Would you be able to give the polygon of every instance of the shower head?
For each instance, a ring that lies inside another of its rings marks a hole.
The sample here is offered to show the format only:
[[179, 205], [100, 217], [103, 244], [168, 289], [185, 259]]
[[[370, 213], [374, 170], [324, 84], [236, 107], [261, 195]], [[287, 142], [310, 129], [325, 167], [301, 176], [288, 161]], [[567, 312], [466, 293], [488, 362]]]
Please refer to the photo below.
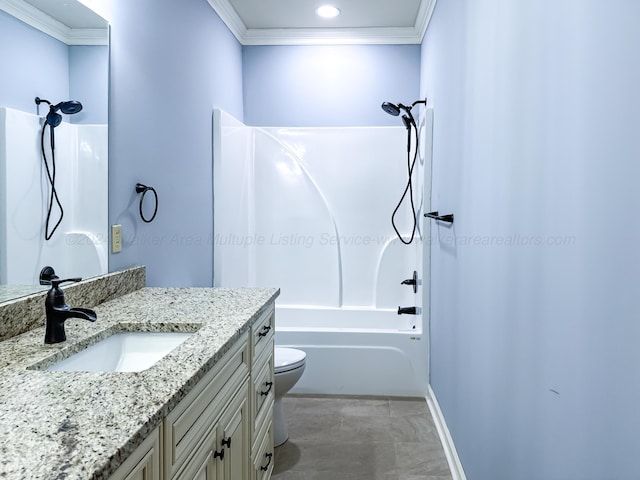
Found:
[[400, 103], [396, 105], [389, 102], [385, 102], [380, 106], [385, 112], [393, 116], [399, 116], [402, 110], [407, 113], [402, 115], [402, 119], [403, 123], [407, 129], [410, 129], [412, 125], [415, 125], [415, 121], [411, 111], [412, 106], [408, 107]]
[[49, 107], [51, 108], [62, 111], [62, 113], [67, 114], [75, 114], [81, 111], [83, 107], [81, 103], [77, 101], [67, 101], [58, 103], [55, 107]]
[[388, 102], [382, 102], [381, 108], [387, 113], [393, 116], [399, 116], [402, 111], [406, 112], [402, 116], [403, 123], [408, 130], [413, 126], [417, 128], [415, 119], [412, 113], [411, 114], [411, 109], [418, 104], [422, 104], [426, 105], [426, 99], [424, 100], [419, 100], [412, 103], [411, 106], [406, 106], [401, 103], [395, 104]]
[[393, 104], [389, 102], [383, 102], [381, 106], [382, 109], [387, 113], [393, 116], [398, 116], [400, 113], [400, 108], [394, 104]]
[[62, 116], [56, 112], [60, 111], [65, 114], [69, 114], [69, 115], [77, 113], [81, 111], [83, 107], [81, 103], [77, 101], [66, 101], [60, 102], [56, 105], [54, 105], [49, 101], [36, 96], [35, 102], [38, 106], [42, 103], [47, 103], [49, 106], [49, 112], [46, 117], [46, 123], [52, 127], [57, 127], [62, 122]]
[[402, 110], [406, 112], [406, 114], [412, 118], [411, 109], [418, 104], [426, 104], [426, 100], [420, 100], [413, 102], [411, 106], [406, 106], [401, 103], [395, 104], [388, 102], [382, 102], [381, 108], [387, 113], [393, 116], [399, 116]]
[[47, 114], [45, 123], [49, 125], [51, 127], [55, 127], [59, 126], [62, 120], [62, 116], [54, 111], [49, 110], [51, 111]]

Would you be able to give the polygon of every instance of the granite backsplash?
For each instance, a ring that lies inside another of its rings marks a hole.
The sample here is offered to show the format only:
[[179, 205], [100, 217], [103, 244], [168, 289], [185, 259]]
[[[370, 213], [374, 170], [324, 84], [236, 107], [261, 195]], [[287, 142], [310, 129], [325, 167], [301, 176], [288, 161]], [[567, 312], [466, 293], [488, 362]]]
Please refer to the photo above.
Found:
[[[92, 308], [100, 304], [140, 289], [145, 287], [146, 279], [146, 270], [144, 266], [139, 266], [87, 279], [77, 283], [65, 284], [63, 288], [67, 305], [74, 307]], [[7, 339], [43, 325], [45, 320], [45, 299], [48, 291], [43, 291], [0, 303], [0, 341]]]

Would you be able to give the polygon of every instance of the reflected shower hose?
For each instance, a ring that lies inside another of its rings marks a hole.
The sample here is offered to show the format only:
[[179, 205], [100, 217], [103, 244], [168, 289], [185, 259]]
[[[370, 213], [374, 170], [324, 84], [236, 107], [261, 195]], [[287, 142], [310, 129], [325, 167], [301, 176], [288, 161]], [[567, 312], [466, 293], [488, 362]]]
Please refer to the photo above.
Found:
[[[76, 101], [66, 101], [53, 105], [50, 101], [36, 97], [35, 102], [38, 107], [41, 103], [45, 103], [49, 105], [49, 110], [42, 128], [41, 137], [41, 150], [44, 164], [49, 182], [51, 188], [45, 227], [45, 240], [50, 240], [58, 227], [61, 223], [64, 216], [64, 211], [55, 187], [56, 172], [55, 155], [55, 138], [54, 129], [62, 122], [62, 116], [57, 112], [60, 111], [65, 114], [74, 114], [80, 112], [83, 107], [81, 103]], [[47, 125], [49, 126], [50, 134], [51, 162], [51, 167], [50, 169], [46, 154], [44, 137]], [[50, 232], [49, 229], [54, 199], [57, 204], [60, 211], [60, 216], [57, 222]]]
[[[45, 228], [45, 240], [49, 241], [62, 221], [64, 215], [64, 211], [61, 203], [58, 197], [57, 191], [55, 187], [56, 170], [55, 157], [54, 132], [54, 127], [49, 126], [50, 132], [51, 156], [51, 168], [50, 170], [46, 154], [44, 138], [46, 129], [48, 123], [45, 123], [42, 128], [41, 141], [41, 148], [43, 160], [50, 186], [50, 196], [48, 206]], [[60, 216], [57, 222], [51, 231], [49, 233], [49, 227], [53, 206], [54, 198], [60, 211]]]
[[[419, 147], [419, 138], [416, 124], [412, 117], [411, 119], [405, 120], [405, 125], [407, 125], [407, 158], [408, 180], [403, 193], [398, 203], [391, 216], [391, 223], [400, 241], [405, 244], [408, 245], [413, 242], [417, 228], [417, 215], [414, 202], [413, 195], [412, 176], [418, 155]], [[409, 193], [411, 207], [413, 218], [413, 226], [410, 239], [407, 242], [401, 235], [395, 223], [395, 216], [403, 202], [407, 194]], [[412, 133], [415, 129], [416, 144], [413, 159], [411, 157], [411, 145]]]

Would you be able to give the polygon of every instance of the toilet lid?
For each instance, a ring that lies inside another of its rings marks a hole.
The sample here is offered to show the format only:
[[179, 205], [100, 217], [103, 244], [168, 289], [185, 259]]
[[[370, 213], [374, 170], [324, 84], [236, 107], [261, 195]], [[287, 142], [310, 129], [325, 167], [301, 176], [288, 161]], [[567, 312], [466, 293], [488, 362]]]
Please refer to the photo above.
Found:
[[304, 365], [306, 357], [306, 352], [297, 349], [280, 347], [276, 347], [274, 355], [274, 369], [276, 373], [284, 371], [292, 370]]

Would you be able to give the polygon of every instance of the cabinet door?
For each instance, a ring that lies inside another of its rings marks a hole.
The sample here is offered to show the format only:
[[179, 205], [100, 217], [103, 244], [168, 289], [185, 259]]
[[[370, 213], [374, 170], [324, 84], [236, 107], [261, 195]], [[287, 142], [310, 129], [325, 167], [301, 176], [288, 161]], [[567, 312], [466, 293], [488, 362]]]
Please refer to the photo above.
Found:
[[223, 472], [222, 479], [227, 480], [247, 480], [250, 476], [250, 438], [249, 395], [249, 385], [247, 381], [237, 393], [227, 407], [221, 418], [219, 425], [219, 448], [224, 448], [224, 456], [221, 463]]
[[159, 442], [160, 436], [159, 429], [155, 429], [143, 442], [115, 472], [110, 476], [110, 480], [160, 480], [160, 455]]
[[222, 477], [219, 474], [220, 465], [219, 457], [223, 454], [218, 450], [216, 450], [217, 438], [218, 424], [214, 424], [207, 434], [204, 441], [190, 461], [186, 462], [184, 468], [173, 478], [176, 480], [218, 480]]
[[178, 478], [181, 480], [216, 480], [220, 477], [217, 476], [217, 460], [213, 458], [214, 452], [213, 450], [208, 450], [204, 456], [199, 458], [197, 463], [194, 462], [188, 466], [196, 468], [187, 468], [185, 472], [181, 473]]

